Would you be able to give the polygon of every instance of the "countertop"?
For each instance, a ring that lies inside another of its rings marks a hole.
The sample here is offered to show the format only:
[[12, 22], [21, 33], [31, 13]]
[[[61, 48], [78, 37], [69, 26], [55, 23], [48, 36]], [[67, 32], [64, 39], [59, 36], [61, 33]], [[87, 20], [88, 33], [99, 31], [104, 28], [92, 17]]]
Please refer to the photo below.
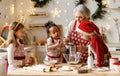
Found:
[[81, 74], [74, 71], [59, 71], [47, 72], [37, 71], [27, 70], [23, 68], [19, 68], [17, 69], [12, 72], [6, 75], [9, 76], [120, 76], [120, 72], [112, 71], [107, 70], [109, 71], [106, 71], [102, 72], [98, 71], [92, 71], [87, 73]]

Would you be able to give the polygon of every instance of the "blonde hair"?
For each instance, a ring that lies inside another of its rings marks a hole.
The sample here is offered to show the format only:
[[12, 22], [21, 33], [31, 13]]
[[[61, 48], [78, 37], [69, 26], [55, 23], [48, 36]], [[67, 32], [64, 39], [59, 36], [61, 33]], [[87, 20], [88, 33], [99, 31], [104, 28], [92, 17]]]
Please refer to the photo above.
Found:
[[87, 19], [91, 18], [90, 17], [90, 11], [85, 5], [82, 4], [78, 5], [73, 11], [74, 16], [76, 14], [74, 13], [79, 13], [85, 17]]
[[[21, 23], [15, 21], [15, 23], [14, 21], [11, 25], [10, 23], [9, 29], [7, 41], [5, 42], [4, 47], [6, 47], [11, 43], [15, 43], [15, 46], [18, 46], [18, 44], [16, 40], [16, 35], [15, 37], [14, 31], [18, 31], [19, 29], [24, 28], [24, 25]], [[22, 42], [24, 41], [20, 40], [21, 43], [24, 43]]]

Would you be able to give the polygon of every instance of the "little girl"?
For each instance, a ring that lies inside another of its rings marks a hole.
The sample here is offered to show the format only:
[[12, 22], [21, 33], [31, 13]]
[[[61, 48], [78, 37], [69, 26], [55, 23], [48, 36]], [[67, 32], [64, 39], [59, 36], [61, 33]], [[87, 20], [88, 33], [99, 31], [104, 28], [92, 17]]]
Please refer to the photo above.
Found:
[[22, 39], [23, 41], [24, 31], [25, 33], [24, 28], [24, 27], [22, 23], [17, 22], [13, 22], [9, 27], [8, 40], [7, 38], [6, 44], [8, 47], [7, 46], [8, 56], [8, 73], [25, 64], [24, 62], [25, 58], [24, 45]]
[[62, 52], [66, 51], [65, 50], [65, 47], [64, 47], [62, 39], [60, 37], [60, 30], [58, 26], [54, 23], [51, 21], [49, 21], [45, 24], [48, 35], [48, 37], [46, 46], [47, 50], [46, 48], [47, 52], [47, 54], [45, 58], [45, 60], [55, 60], [58, 62], [56, 63], [62, 62]]
[[101, 66], [108, 65], [109, 64], [110, 52], [109, 52], [107, 47], [102, 40], [100, 36], [99, 30], [97, 26], [93, 23], [88, 21], [89, 20], [83, 20], [79, 26], [78, 25], [77, 31], [78, 31], [82, 38], [84, 38], [84, 39], [89, 41], [89, 44], [88, 44], [90, 48], [87, 48], [91, 51], [89, 51], [89, 55], [92, 54], [96, 62], [96, 66], [99, 67], [103, 67]]

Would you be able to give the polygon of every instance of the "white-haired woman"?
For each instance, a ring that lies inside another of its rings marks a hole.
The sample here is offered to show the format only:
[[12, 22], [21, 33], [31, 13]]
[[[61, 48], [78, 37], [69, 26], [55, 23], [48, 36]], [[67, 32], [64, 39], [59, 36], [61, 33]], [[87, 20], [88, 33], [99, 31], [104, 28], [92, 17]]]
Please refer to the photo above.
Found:
[[82, 38], [81, 37], [76, 30], [76, 28], [80, 25], [81, 21], [86, 20], [88, 20], [90, 16], [90, 10], [84, 5], [81, 4], [79, 5], [75, 8], [73, 12], [75, 16], [75, 20], [71, 21], [68, 26], [67, 32], [65, 36], [65, 39], [64, 40], [66, 45], [69, 43], [67, 42], [72, 42], [77, 48], [77, 52], [81, 52], [81, 56], [80, 63], [86, 63], [88, 55], [87, 47], [86, 46], [88, 43], [88, 41]]

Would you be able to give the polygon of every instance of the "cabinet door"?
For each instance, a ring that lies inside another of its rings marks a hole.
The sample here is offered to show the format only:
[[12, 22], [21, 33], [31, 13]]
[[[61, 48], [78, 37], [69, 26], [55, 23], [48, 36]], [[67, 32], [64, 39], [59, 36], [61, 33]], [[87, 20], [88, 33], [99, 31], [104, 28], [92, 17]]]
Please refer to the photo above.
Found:
[[4, 59], [0, 59], [0, 76], [6, 76], [6, 61]]

